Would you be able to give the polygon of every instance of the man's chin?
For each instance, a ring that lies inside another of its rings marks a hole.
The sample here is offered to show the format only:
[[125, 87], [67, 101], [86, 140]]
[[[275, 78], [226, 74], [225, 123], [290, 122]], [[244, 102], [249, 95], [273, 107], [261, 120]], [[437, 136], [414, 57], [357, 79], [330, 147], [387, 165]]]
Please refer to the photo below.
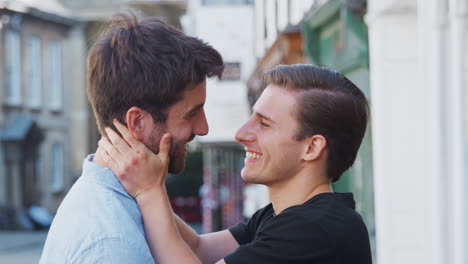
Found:
[[178, 174], [182, 173], [185, 168], [185, 157], [180, 158], [179, 156], [178, 158], [174, 159], [172, 159], [169, 165], [168, 172], [172, 174]]

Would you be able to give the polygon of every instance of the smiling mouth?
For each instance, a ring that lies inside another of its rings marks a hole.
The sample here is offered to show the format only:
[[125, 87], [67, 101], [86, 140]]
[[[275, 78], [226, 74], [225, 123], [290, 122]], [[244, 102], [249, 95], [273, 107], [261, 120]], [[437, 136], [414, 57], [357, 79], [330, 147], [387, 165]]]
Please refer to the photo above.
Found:
[[246, 154], [246, 158], [251, 159], [258, 159], [262, 157], [262, 156], [263, 155], [252, 152], [248, 152], [247, 150]]

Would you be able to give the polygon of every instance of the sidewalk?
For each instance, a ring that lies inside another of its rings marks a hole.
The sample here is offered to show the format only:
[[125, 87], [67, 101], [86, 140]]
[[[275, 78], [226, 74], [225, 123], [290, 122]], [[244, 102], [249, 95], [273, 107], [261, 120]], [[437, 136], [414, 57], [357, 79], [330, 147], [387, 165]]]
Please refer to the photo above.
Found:
[[0, 263], [17, 264], [21, 264], [38, 263], [47, 234], [47, 231], [33, 232], [8, 232], [0, 231]]

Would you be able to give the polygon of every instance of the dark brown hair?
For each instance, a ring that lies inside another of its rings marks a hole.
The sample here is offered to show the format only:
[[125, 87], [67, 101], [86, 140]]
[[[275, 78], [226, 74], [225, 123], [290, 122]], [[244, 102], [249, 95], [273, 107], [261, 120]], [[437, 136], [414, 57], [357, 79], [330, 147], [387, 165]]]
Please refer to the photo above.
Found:
[[165, 122], [167, 115], [167, 108], [174, 104], [181, 99], [183, 92], [194, 84], [204, 81], [206, 77], [221, 76], [223, 69], [223, 63], [221, 55], [209, 45], [196, 38], [188, 36], [158, 19], [154, 18], [144, 18], [140, 23], [133, 13], [119, 13], [114, 16], [111, 22], [95, 44], [91, 47], [88, 57], [88, 74], [87, 87], [88, 97], [94, 111], [99, 129], [103, 133], [103, 126], [113, 126], [111, 121], [115, 118], [122, 122], [127, 110], [133, 106], [137, 106], [149, 112], [156, 121]]
[[294, 110], [295, 116], [299, 124], [299, 128], [295, 136], [295, 140], [302, 140], [310, 136], [319, 134], [325, 137], [328, 151], [327, 168], [327, 176], [334, 182], [338, 181], [343, 173], [353, 165], [366, 130], [369, 116], [369, 105], [364, 93], [354, 84], [344, 76], [336, 71], [327, 68], [310, 65], [279, 65], [264, 75], [265, 84], [273, 83], [286, 88], [297, 91], [296, 95], [298, 102]]

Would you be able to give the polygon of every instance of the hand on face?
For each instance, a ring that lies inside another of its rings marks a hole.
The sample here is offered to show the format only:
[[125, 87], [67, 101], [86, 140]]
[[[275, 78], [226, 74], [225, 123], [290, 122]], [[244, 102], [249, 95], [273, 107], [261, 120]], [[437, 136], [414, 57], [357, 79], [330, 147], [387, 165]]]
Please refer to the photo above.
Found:
[[136, 199], [144, 193], [156, 188], [164, 188], [165, 181], [167, 174], [169, 162], [170, 138], [170, 134], [166, 133], [161, 139], [159, 148], [160, 152], [156, 155], [143, 144], [132, 136], [127, 128], [116, 120], [114, 124], [123, 137], [122, 139], [115, 131], [107, 127], [105, 129], [109, 139], [103, 137], [98, 143], [100, 147], [104, 150], [99, 152], [103, 160], [106, 164], [116, 175], [128, 193]]

